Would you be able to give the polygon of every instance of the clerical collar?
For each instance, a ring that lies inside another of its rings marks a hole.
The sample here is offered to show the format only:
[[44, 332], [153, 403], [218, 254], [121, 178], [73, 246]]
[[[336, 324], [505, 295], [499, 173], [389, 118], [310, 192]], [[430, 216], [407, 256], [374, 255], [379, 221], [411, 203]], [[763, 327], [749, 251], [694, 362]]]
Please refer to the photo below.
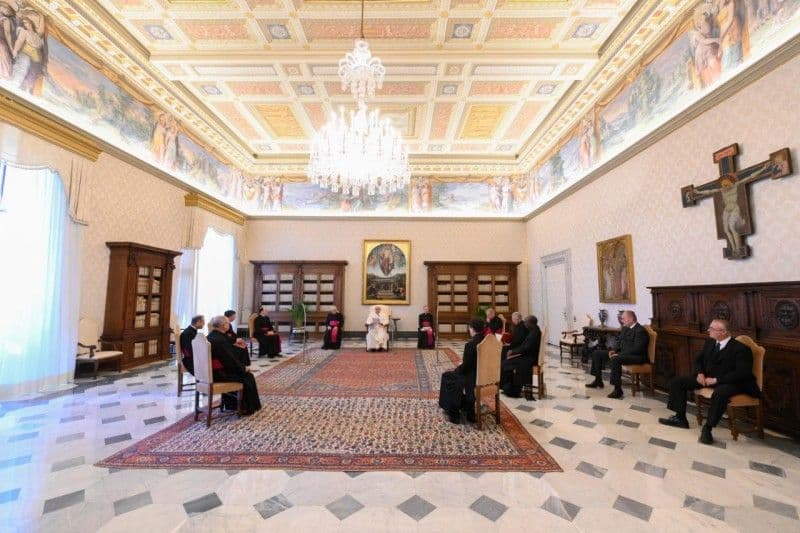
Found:
[[723, 350], [726, 346], [729, 341], [730, 341], [731, 337], [732, 336], [728, 336], [728, 337], [718, 342], [720, 350]]
[[629, 326], [629, 329], [633, 329], [638, 323], [639, 322], [634, 322], [633, 324]]

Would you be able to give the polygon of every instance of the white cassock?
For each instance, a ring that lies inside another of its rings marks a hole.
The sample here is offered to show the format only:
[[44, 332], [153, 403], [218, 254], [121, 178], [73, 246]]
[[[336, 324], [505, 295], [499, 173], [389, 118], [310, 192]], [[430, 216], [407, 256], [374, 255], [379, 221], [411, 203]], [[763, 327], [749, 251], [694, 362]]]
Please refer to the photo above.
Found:
[[389, 336], [388, 331], [389, 317], [385, 314], [378, 315], [372, 310], [365, 323], [369, 327], [366, 338], [367, 350], [380, 349], [388, 349], [388, 344]]

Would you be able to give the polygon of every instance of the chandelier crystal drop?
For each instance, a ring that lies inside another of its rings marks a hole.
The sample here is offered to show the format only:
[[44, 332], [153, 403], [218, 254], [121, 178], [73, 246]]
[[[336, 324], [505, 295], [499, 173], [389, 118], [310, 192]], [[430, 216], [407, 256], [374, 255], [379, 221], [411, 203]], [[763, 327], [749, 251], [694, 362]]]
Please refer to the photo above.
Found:
[[376, 193], [387, 194], [409, 184], [410, 172], [408, 156], [399, 134], [387, 118], [381, 118], [378, 110], [369, 111], [363, 101], [359, 101], [357, 110], [346, 112], [341, 107], [338, 114], [332, 114], [329, 120], [315, 136], [312, 142], [308, 173], [312, 182], [333, 192], [340, 192], [346, 195], [359, 196], [362, 191], [370, 196]]
[[364, 0], [361, 2], [361, 39], [356, 41], [354, 49], [339, 61], [338, 73], [343, 91], [349, 90], [357, 102], [357, 108], [347, 113], [340, 107], [338, 114], [332, 113], [328, 121], [312, 138], [307, 174], [311, 182], [329, 190], [351, 196], [387, 194], [407, 186], [410, 179], [410, 170], [407, 151], [400, 134], [392, 125], [388, 118], [381, 118], [378, 109], [368, 110], [365, 101], [367, 97], [374, 97], [376, 89], [381, 89], [386, 71], [380, 59], [372, 54], [364, 37]]

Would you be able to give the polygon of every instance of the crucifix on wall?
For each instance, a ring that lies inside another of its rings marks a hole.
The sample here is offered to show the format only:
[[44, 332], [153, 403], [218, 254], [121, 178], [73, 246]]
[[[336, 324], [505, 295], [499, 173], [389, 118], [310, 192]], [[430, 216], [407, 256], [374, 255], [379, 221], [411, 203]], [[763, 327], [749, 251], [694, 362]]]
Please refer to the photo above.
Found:
[[723, 250], [723, 257], [733, 260], [750, 257], [750, 248], [745, 242], [745, 237], [754, 233], [748, 191], [748, 184], [766, 178], [775, 179], [791, 175], [792, 167], [789, 149], [785, 148], [771, 154], [769, 160], [754, 165], [742, 170], [736, 170], [736, 157], [739, 152], [738, 144], [735, 143], [713, 153], [714, 162], [718, 164], [720, 177], [697, 187], [691, 185], [681, 188], [683, 207], [695, 206], [697, 201], [710, 196], [714, 197], [715, 214], [718, 238], [727, 240], [727, 245]]

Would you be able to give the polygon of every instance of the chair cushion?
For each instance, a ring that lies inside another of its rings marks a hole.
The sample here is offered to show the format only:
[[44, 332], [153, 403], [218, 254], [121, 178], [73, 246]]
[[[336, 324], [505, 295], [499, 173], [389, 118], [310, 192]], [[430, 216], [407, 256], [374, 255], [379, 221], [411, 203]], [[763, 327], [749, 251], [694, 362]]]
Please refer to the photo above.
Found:
[[760, 405], [760, 398], [755, 398], [746, 394], [738, 394], [730, 398], [729, 405], [733, 407], [745, 407], [756, 406]]
[[706, 399], [710, 399], [713, 393], [714, 389], [713, 388], [705, 387], [707, 388], [702, 388], [695, 391], [695, 396], [700, 396]]
[[625, 369], [632, 373], [653, 373], [653, 366], [648, 363], [644, 364], [622, 365]]
[[243, 384], [236, 382], [214, 382], [213, 387], [215, 394], [222, 393], [232, 392], [244, 389], [243, 388]]
[[124, 355], [122, 351], [113, 351], [109, 350], [107, 351], [94, 351], [94, 357], [90, 357], [89, 354], [85, 354], [77, 356], [77, 359], [82, 361], [103, 360], [114, 358]]
[[561, 345], [584, 346], [585, 342], [581, 340], [575, 340], [571, 338], [567, 338], [569, 339], [561, 339], [559, 342], [560, 346]]

